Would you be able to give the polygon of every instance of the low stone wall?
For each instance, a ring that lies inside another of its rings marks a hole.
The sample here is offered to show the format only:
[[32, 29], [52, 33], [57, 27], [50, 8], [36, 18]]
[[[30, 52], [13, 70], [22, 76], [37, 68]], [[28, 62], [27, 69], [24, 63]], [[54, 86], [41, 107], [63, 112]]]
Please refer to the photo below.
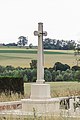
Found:
[[[24, 114], [26, 112], [28, 114], [33, 113], [33, 114], [40, 110], [41, 111], [40, 114], [47, 113], [45, 112], [49, 113], [49, 111], [52, 115], [54, 112], [54, 115], [58, 114], [58, 115], [71, 117], [72, 116], [79, 116], [80, 118], [80, 97], [78, 96], [73, 96], [69, 97], [61, 97], [49, 99], [45, 100], [47, 101], [43, 100], [38, 100], [26, 99], [19, 101], [4, 102], [0, 102], [0, 114], [4, 113], [7, 114], [9, 112], [11, 112], [11, 114], [18, 112], [20, 114]], [[34, 110], [32, 109], [35, 108]], [[26, 105], [27, 103], [27, 107]]]
[[13, 101], [9, 102], [0, 102], [0, 111], [6, 110], [10, 110], [21, 109], [22, 107], [21, 101]]

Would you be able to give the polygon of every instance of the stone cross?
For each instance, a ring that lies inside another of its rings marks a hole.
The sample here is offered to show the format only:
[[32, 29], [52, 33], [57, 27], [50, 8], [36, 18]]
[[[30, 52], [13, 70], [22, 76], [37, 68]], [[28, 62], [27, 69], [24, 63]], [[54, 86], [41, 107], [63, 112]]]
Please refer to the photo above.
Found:
[[37, 58], [37, 79], [36, 83], [37, 83], [41, 84], [45, 82], [44, 77], [44, 62], [43, 49], [43, 36], [47, 36], [47, 32], [45, 31], [43, 31], [43, 23], [39, 22], [41, 23], [38, 23], [38, 31], [34, 31], [34, 35], [37, 36], [38, 36], [38, 51], [37, 55], [38, 53]]

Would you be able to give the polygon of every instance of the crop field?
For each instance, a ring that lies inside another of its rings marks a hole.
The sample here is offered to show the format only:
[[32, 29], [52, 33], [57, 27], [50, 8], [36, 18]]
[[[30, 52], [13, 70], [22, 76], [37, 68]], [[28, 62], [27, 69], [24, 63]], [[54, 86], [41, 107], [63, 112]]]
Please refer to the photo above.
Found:
[[[4, 66], [11, 65], [15, 67], [21, 66], [22, 67], [30, 67], [30, 63], [32, 59], [37, 59], [37, 50], [35, 49], [17, 48], [0, 48], [0, 65]], [[45, 50], [44, 53], [44, 66], [47, 67], [52, 67], [55, 63], [56, 62], [61, 62], [65, 64], [67, 64], [71, 66], [77, 65], [76, 64], [76, 57], [74, 55], [74, 51], [62, 50]]]

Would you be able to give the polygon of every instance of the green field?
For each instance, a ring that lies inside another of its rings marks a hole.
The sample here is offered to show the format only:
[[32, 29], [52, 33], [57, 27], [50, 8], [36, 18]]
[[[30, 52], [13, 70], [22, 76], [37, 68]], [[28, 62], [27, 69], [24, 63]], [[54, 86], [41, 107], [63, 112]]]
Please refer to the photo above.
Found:
[[[4, 47], [2, 48], [1, 46], [0, 51], [0, 65], [4, 66], [11, 65], [15, 67], [21, 66], [22, 67], [31, 67], [29, 66], [32, 59], [37, 59], [37, 50], [35, 49], [17, 48], [18, 47], [14, 48], [4, 48]], [[44, 61], [45, 59], [44, 66], [47, 67], [52, 67], [55, 63], [56, 62], [61, 62], [65, 64], [67, 64], [71, 66], [77, 65], [76, 64], [76, 59], [74, 55], [74, 51], [64, 50], [45, 50], [44, 53]]]

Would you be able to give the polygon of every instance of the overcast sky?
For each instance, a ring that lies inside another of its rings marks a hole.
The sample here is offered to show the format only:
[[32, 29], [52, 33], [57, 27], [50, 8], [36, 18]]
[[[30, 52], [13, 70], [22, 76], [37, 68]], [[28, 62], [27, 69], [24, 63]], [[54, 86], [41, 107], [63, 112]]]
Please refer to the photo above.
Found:
[[80, 0], [0, 0], [0, 43], [8, 43], [17, 42], [19, 36], [23, 36], [27, 37], [28, 35], [28, 44], [33, 43], [31, 44], [36, 45], [37, 43], [37, 37], [34, 36], [33, 32], [38, 29], [38, 22], [43, 22], [44, 27], [43, 27], [45, 32], [46, 30], [48, 34], [47, 37], [57, 39], [62, 39], [69, 40], [71, 39], [76, 40], [80, 40]]

